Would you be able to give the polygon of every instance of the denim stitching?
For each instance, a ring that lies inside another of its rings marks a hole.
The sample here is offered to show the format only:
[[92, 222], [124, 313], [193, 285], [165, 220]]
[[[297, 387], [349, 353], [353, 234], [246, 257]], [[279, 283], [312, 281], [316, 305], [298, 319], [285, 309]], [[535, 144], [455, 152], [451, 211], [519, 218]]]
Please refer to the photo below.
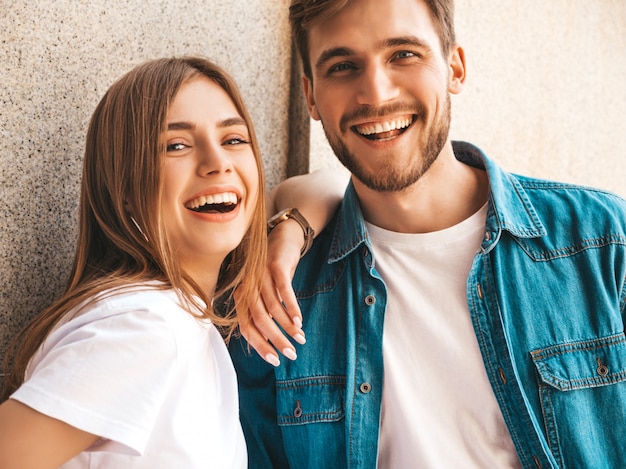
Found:
[[543, 360], [575, 351], [588, 351], [606, 348], [606, 346], [612, 346], [624, 343], [626, 343], [626, 336], [623, 332], [612, 336], [596, 339], [581, 341], [569, 342], [531, 351], [532, 358], [536, 361]]
[[552, 358], [562, 356], [570, 353], [600, 351], [614, 347], [626, 343], [626, 337], [623, 333], [600, 339], [574, 342], [556, 345], [542, 349], [531, 351], [531, 355], [540, 374], [543, 381], [548, 384], [562, 391], [566, 391], [598, 386], [617, 384], [626, 380], [626, 370], [622, 370], [610, 373], [604, 377], [594, 376], [590, 376], [574, 379], [561, 379], [551, 372], [545, 361]]
[[346, 266], [346, 262], [344, 259], [340, 264], [340, 266], [333, 269], [333, 274], [329, 281], [322, 284], [315, 284], [315, 290], [296, 290], [295, 292], [297, 299], [310, 299], [319, 294], [327, 293], [333, 291], [336, 287], [339, 281], [345, 270]]
[[336, 385], [345, 385], [346, 381], [345, 376], [320, 376], [318, 377], [311, 377], [288, 380], [284, 380], [276, 381], [276, 388], [280, 390], [297, 389], [319, 386]]
[[612, 245], [621, 245], [626, 246], [626, 237], [617, 234], [613, 234], [598, 238], [584, 239], [574, 244], [560, 248], [546, 251], [542, 251], [535, 249], [521, 239], [514, 238], [517, 244], [535, 261], [548, 261], [565, 257], [569, 257], [589, 249], [601, 248]]
[[338, 411], [334, 411], [311, 413], [303, 413], [301, 417], [285, 416], [278, 416], [278, 424], [294, 424], [317, 423], [324, 423], [335, 422], [341, 419], [345, 413], [342, 406]]

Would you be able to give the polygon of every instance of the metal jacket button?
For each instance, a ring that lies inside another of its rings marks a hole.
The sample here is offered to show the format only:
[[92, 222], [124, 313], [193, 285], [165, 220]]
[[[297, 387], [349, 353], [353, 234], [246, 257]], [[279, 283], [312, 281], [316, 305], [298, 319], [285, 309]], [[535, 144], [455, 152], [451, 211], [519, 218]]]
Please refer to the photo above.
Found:
[[302, 416], [302, 409], [300, 405], [300, 401], [298, 399], [296, 402], [296, 407], [293, 412], [294, 417], [299, 418]]
[[600, 358], [597, 358], [597, 365], [598, 365], [596, 370], [598, 374], [599, 375], [603, 377], [604, 377], [608, 375], [609, 371], [608, 367], [604, 364], [602, 362]]

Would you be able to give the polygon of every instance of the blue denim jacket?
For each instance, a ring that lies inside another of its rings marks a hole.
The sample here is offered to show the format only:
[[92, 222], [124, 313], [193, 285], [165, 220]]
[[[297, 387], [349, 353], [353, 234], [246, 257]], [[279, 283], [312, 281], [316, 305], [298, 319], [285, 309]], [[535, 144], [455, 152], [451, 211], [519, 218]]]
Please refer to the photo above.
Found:
[[[626, 468], [626, 338], [623, 330], [626, 311], [626, 202], [608, 192], [507, 174], [470, 143], [454, 142], [455, 157], [468, 164], [488, 170], [490, 193], [485, 233], [480, 252], [475, 256], [467, 283], [467, 301], [486, 371], [524, 468]], [[250, 467], [273, 468], [376, 468], [383, 379], [382, 335], [387, 292], [375, 268], [375, 262], [354, 189], [351, 184], [335, 217], [299, 265], [293, 283], [302, 308], [307, 344], [298, 347], [298, 359], [274, 369], [248, 350], [245, 341], [231, 341], [230, 349], [239, 377], [241, 418], [248, 445]]]

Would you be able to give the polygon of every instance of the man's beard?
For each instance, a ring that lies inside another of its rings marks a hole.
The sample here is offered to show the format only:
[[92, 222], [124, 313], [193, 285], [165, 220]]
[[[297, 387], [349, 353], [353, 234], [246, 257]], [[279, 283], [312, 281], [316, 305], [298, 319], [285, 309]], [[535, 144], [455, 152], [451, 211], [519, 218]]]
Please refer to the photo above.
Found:
[[[421, 148], [415, 148], [414, 157], [407, 167], [401, 168], [393, 165], [393, 161], [384, 166], [384, 170], [374, 174], [367, 171], [360, 163], [358, 159], [347, 147], [338, 135], [329, 133], [324, 126], [324, 131], [331, 147], [339, 160], [360, 182], [370, 189], [379, 192], [391, 192], [402, 191], [416, 182], [430, 167], [437, 159], [447, 140], [449, 132], [451, 119], [451, 101], [449, 93], [446, 97], [445, 105], [441, 113], [430, 129], [425, 129], [428, 133], [426, 141], [421, 144]], [[344, 133], [350, 131], [344, 123], [344, 118], [340, 128]], [[365, 117], [367, 111], [362, 111], [358, 117]], [[421, 107], [417, 115], [424, 116]]]

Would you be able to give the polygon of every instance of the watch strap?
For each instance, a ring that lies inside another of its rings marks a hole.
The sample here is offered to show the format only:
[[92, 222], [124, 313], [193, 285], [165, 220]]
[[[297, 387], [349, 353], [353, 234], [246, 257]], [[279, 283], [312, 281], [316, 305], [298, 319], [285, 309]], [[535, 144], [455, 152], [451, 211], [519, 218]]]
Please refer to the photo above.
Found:
[[289, 208], [281, 211], [269, 219], [267, 224], [268, 234], [279, 224], [289, 219], [292, 219], [300, 225], [304, 234], [304, 244], [301, 250], [300, 257], [304, 256], [312, 246], [315, 233], [304, 216], [299, 212], [297, 208]]

